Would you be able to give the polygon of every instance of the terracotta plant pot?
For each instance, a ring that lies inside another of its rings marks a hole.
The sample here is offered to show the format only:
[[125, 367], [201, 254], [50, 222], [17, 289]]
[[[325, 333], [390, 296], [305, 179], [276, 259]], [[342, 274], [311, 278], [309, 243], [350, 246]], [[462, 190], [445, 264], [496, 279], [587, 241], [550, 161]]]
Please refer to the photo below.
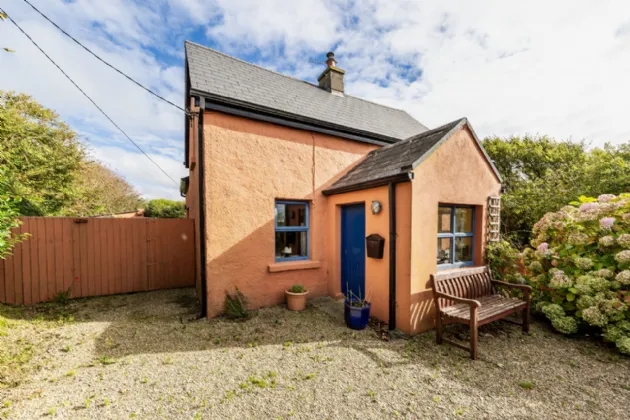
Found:
[[295, 293], [288, 291], [285, 291], [287, 299], [287, 309], [294, 311], [300, 311], [305, 309], [306, 305], [306, 298], [308, 291], [301, 293]]

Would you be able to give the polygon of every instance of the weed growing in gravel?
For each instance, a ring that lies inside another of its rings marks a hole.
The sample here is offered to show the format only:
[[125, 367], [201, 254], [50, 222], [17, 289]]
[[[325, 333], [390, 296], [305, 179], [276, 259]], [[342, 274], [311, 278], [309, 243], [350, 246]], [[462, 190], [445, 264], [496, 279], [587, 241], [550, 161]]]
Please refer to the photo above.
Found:
[[174, 362], [172, 358], [172, 356], [171, 358], [170, 356], [165, 359], [164, 359], [162, 363], [165, 365], [172, 365]]
[[12, 402], [8, 400], [3, 402], [3, 408], [10, 408], [12, 404]]
[[110, 405], [110, 400], [106, 398], [105, 400], [104, 398], [103, 406], [106, 407]]
[[77, 370], [73, 369], [69, 371], [64, 375], [67, 377], [71, 377], [75, 376], [76, 372], [76, 371]]
[[55, 408], [51, 408], [45, 413], [49, 416], [55, 416], [56, 414], [56, 410]]
[[520, 387], [527, 390], [530, 390], [534, 388], [534, 384], [532, 382], [528, 381], [520, 381], [519, 384]]
[[258, 378], [251, 375], [248, 379], [249, 383], [259, 388], [266, 388], [269, 386], [266, 380], [262, 378]]
[[71, 294], [71, 290], [72, 286], [71, 286], [65, 291], [61, 291], [56, 294], [52, 300], [51, 303], [64, 306], [68, 304], [70, 300]]
[[103, 355], [98, 357], [97, 361], [103, 365], [109, 365], [113, 364], [117, 362], [117, 360], [113, 358], [106, 355]]
[[73, 348], [69, 345], [64, 346], [61, 350], [62, 352], [69, 353], [72, 349]]
[[245, 320], [249, 318], [250, 314], [247, 308], [247, 300], [241, 291], [237, 288], [234, 294], [226, 293], [224, 304], [225, 316], [230, 319], [237, 320]]

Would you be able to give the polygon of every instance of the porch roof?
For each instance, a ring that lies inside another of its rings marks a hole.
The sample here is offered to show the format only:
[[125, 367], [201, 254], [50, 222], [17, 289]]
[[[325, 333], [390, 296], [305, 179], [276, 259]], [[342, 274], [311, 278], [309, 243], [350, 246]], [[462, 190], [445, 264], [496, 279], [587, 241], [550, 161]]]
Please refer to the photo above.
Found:
[[486, 153], [466, 118], [461, 118], [434, 129], [423, 132], [398, 142], [372, 151], [359, 163], [322, 193], [326, 195], [331, 195], [385, 185], [391, 182], [398, 182], [409, 181], [412, 177], [411, 171], [415, 168], [453, 134], [464, 126], [468, 126], [473, 137], [489, 163], [500, 182], [501, 178], [496, 168]]

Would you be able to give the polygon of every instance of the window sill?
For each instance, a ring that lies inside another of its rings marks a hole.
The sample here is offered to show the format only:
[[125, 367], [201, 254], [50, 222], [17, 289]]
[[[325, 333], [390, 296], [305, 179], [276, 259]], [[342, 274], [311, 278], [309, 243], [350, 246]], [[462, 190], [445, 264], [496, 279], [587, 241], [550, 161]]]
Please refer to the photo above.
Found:
[[482, 267], [471, 263], [472, 264], [457, 266], [449, 265], [440, 267], [440, 265], [439, 264], [437, 269], [440, 273], [449, 272], [463, 271], [468, 269]]
[[280, 262], [272, 263], [268, 265], [268, 271], [271, 273], [297, 270], [316, 269], [321, 267], [320, 261], [308, 260], [303, 261], [287, 262]]

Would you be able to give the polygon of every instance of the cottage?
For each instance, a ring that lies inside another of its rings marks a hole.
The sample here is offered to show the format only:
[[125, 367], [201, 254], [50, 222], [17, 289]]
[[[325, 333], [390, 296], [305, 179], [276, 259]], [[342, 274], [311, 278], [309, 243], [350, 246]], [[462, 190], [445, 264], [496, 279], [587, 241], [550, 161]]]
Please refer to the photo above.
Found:
[[[191, 112], [186, 121], [186, 165], [190, 172], [184, 189], [189, 217], [197, 221], [197, 289], [208, 318], [222, 312], [225, 292], [240, 288], [253, 308], [283, 303], [285, 289], [298, 282], [310, 290], [310, 297], [340, 295], [348, 290], [371, 297], [373, 315], [408, 333], [420, 332], [434, 327], [434, 313], [429, 277], [439, 270], [483, 264], [485, 247], [489, 234], [489, 200], [500, 195], [501, 177], [481, 146], [469, 122], [463, 118], [430, 130], [405, 112], [350, 96], [344, 92], [344, 71], [337, 66], [332, 52], [316, 85], [270, 71], [191, 42], [186, 42], [186, 105]], [[375, 239], [376, 253], [366, 253], [366, 236]], [[384, 241], [383, 253], [378, 254], [378, 241]]]

